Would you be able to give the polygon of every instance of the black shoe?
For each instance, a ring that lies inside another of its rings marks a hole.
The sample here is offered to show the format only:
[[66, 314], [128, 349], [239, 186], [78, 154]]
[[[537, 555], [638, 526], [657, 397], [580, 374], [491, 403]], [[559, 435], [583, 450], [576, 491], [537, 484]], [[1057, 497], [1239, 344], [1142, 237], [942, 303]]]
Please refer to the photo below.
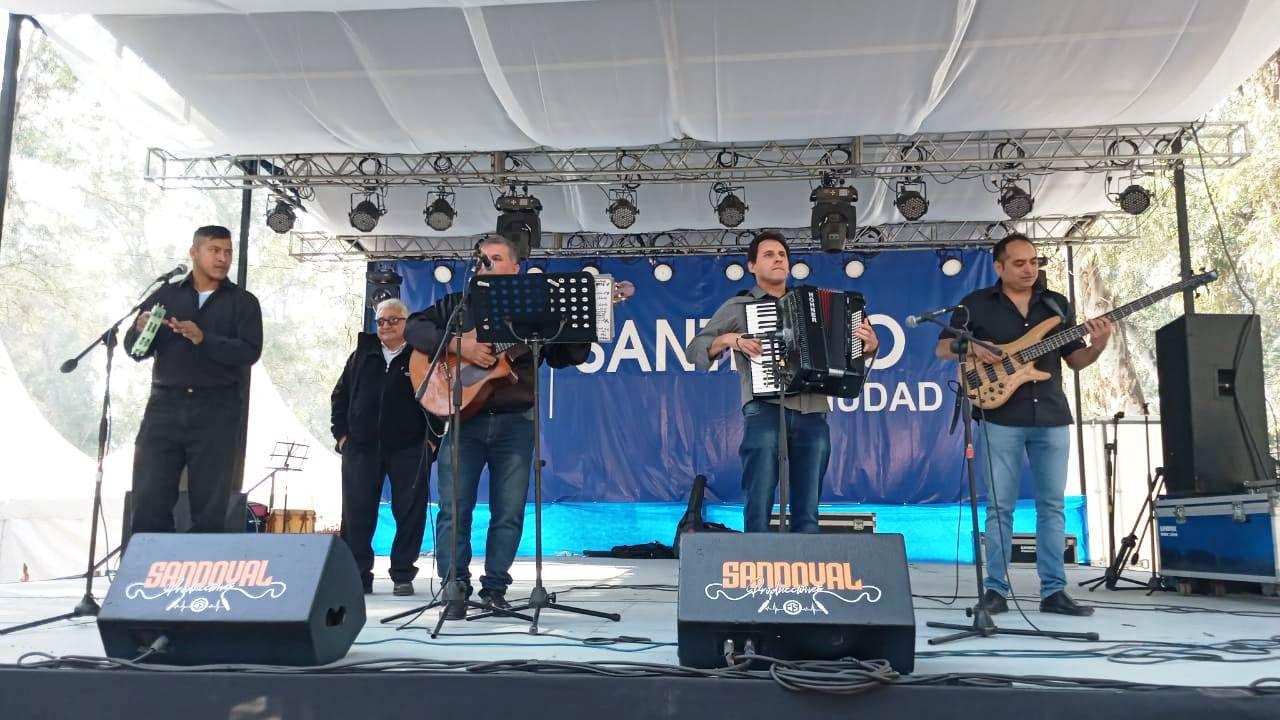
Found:
[[483, 589], [480, 593], [481, 601], [487, 606], [493, 609], [500, 610], [508, 610], [512, 607], [505, 597], [505, 593], [501, 591]]
[[1040, 604], [1040, 612], [1053, 613], [1071, 616], [1091, 616], [1094, 612], [1094, 608], [1080, 605], [1075, 602], [1063, 591], [1058, 591], [1043, 599]]
[[373, 594], [373, 585], [371, 580], [363, 583], [363, 591], [365, 595], [369, 595]]
[[393, 595], [398, 596], [410, 596], [414, 595], [414, 587], [412, 581], [405, 581], [403, 582], [395, 582], [393, 586]]
[[1006, 598], [996, 590], [991, 589], [987, 589], [984, 593], [980, 600], [980, 604], [985, 609], [988, 614], [993, 615], [1003, 613], [1008, 611], [1008, 606]]

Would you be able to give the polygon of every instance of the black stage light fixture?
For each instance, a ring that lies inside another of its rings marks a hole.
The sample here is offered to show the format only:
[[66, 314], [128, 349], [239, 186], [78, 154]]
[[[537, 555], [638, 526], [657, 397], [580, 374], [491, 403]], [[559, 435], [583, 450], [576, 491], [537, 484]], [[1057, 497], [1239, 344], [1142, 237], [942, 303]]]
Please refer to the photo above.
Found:
[[811, 229], [814, 239], [820, 242], [822, 250], [830, 253], [841, 252], [846, 241], [852, 238], [857, 229], [855, 204], [859, 198], [855, 188], [837, 185], [823, 185], [813, 190], [809, 199], [813, 204], [811, 215]]
[[516, 194], [513, 186], [508, 193], [498, 197], [494, 206], [499, 212], [496, 225], [496, 232], [511, 241], [515, 246], [520, 256], [517, 260], [522, 261], [528, 258], [532, 249], [540, 246], [541, 233], [540, 216], [542, 205], [539, 199], [529, 194], [526, 187], [523, 194]]
[[1124, 212], [1135, 216], [1143, 213], [1151, 206], [1152, 198], [1151, 192], [1136, 182], [1128, 186], [1117, 195], [1117, 203]]
[[[386, 209], [381, 195], [376, 192], [355, 192], [350, 196], [351, 206], [349, 214], [349, 221], [353, 228], [361, 232], [369, 233], [375, 229], [381, 217], [386, 214]], [[359, 197], [363, 198], [359, 202], [355, 200]]]
[[1032, 211], [1034, 205], [1034, 201], [1029, 191], [1029, 181], [1026, 188], [1022, 187], [1019, 180], [1011, 178], [1001, 183], [998, 204], [1009, 218], [1015, 220], [1022, 219]]
[[929, 204], [926, 193], [926, 187], [924, 181], [918, 179], [907, 181], [901, 181], [897, 183], [896, 191], [895, 206], [904, 219], [911, 222], [918, 221], [926, 215], [929, 208]]
[[635, 222], [639, 213], [636, 203], [636, 194], [634, 188], [627, 188], [610, 190], [609, 193], [613, 201], [606, 210], [612, 224], [619, 229], [626, 229], [632, 226]]
[[734, 191], [743, 191], [744, 188], [730, 186], [724, 183], [717, 183], [713, 188], [713, 192], [720, 196], [718, 201], [713, 206], [719, 221], [723, 226], [731, 228], [741, 226], [750, 207]]
[[283, 234], [289, 232], [293, 228], [296, 221], [296, 213], [292, 205], [284, 200], [280, 200], [268, 212], [266, 218], [266, 225], [277, 234]]
[[456, 216], [456, 212], [449, 200], [454, 197], [454, 193], [442, 186], [434, 192], [428, 194], [428, 202], [423, 211], [424, 220], [431, 229], [438, 231], [446, 231], [451, 227]]
[[388, 299], [400, 297], [403, 278], [395, 269], [395, 263], [369, 263], [366, 273], [366, 290], [367, 306], [371, 311], [381, 302]]

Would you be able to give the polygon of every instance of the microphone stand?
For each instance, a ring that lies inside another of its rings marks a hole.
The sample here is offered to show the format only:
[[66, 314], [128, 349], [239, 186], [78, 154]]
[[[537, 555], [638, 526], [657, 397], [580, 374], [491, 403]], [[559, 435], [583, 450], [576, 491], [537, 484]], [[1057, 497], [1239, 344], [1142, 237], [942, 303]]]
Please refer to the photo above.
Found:
[[[98, 565], [95, 561], [98, 525], [102, 504], [102, 485], [104, 473], [104, 462], [110, 435], [111, 376], [119, 326], [138, 312], [149, 298], [152, 288], [163, 280], [163, 276], [151, 283], [143, 293], [143, 298], [74, 357], [63, 362], [59, 369], [64, 374], [73, 372], [83, 358], [100, 345], [106, 347], [106, 360], [103, 397], [99, 423], [96, 473], [91, 514], [91, 533], [85, 577], [85, 592], [79, 603], [69, 612], [6, 628], [0, 629], [0, 635], [7, 634], [77, 617], [96, 617], [100, 611], [100, 606], [93, 594], [94, 572]], [[102, 562], [108, 559], [120, 548], [116, 548]]]
[[[930, 621], [925, 624], [930, 627], [957, 630], [953, 634], [928, 639], [928, 644], [935, 645], [972, 637], [991, 637], [997, 635], [1009, 635], [1097, 641], [1097, 633], [1086, 633], [1000, 628], [994, 622], [982, 602], [984, 573], [978, 520], [977, 489], [972, 428], [972, 412], [968, 393], [962, 376], [957, 398], [958, 420], [963, 423], [964, 455], [969, 491], [969, 499], [971, 514], [974, 567], [976, 581], [977, 603], [965, 613], [974, 619], [970, 625], [945, 623]], [[966, 329], [949, 326], [932, 318], [920, 318], [939, 326], [952, 335], [951, 350], [961, 362], [967, 356], [971, 343], [999, 355], [1004, 353], [998, 348], [976, 338]]]

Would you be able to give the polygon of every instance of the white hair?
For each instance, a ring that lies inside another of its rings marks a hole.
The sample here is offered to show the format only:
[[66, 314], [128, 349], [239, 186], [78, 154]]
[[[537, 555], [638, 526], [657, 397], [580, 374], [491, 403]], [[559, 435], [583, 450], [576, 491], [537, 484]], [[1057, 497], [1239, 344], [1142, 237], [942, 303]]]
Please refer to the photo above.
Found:
[[398, 298], [389, 298], [378, 303], [375, 309], [375, 317], [387, 308], [399, 310], [402, 315], [407, 318], [410, 313], [408, 308], [403, 301]]

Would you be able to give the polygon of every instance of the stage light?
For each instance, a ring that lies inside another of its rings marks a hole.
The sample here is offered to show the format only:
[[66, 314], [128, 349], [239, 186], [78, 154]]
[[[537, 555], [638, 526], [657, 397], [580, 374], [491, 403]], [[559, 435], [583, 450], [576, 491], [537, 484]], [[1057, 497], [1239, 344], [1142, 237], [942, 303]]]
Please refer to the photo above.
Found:
[[531, 265], [524, 271], [528, 274], [541, 274], [545, 272], [541, 266]]
[[924, 181], [902, 181], [897, 184], [897, 189], [895, 201], [895, 206], [902, 217], [909, 222], [918, 221], [928, 213], [929, 203], [926, 196], [926, 187]]
[[803, 280], [808, 278], [811, 272], [811, 268], [806, 262], [801, 261], [791, 265], [791, 273], [792, 277], [798, 280]]
[[954, 251], [938, 251], [939, 268], [945, 276], [952, 277], [957, 276], [963, 269], [963, 262], [959, 253]]
[[724, 183], [717, 183], [713, 188], [713, 192], [719, 195], [719, 199], [713, 206], [720, 222], [723, 226], [732, 228], [741, 225], [750, 207], [733, 191], [743, 191], [742, 187], [730, 186]]
[[[451, 227], [456, 216], [456, 212], [449, 200], [455, 194], [442, 187], [433, 193], [428, 193], [428, 202], [423, 212], [425, 222], [432, 229], [438, 231], [446, 231]], [[434, 194], [435, 200], [431, 199]]]
[[587, 263], [582, 266], [582, 271], [586, 272], [594, 276], [598, 276], [600, 272], [599, 268], [595, 264]]
[[366, 287], [367, 307], [372, 310], [381, 302], [388, 299], [400, 297], [400, 291], [403, 280], [402, 276], [396, 272], [394, 263], [384, 263], [374, 266], [366, 272]]
[[654, 264], [653, 271], [654, 278], [660, 282], [667, 282], [671, 280], [673, 276], [673, 268], [668, 264], [664, 262]]
[[282, 200], [276, 203], [274, 207], [268, 213], [266, 217], [266, 223], [270, 229], [279, 234], [283, 234], [292, 230], [296, 221], [296, 213], [292, 205]]
[[1026, 189], [1020, 186], [1018, 179], [1009, 179], [1001, 184], [998, 204], [1009, 218], [1015, 220], [1024, 218], [1033, 210], [1034, 201], [1029, 192], [1029, 181]]
[[609, 190], [613, 201], [606, 210], [612, 224], [619, 229], [626, 229], [632, 226], [635, 222], [639, 213], [636, 203], [636, 194], [633, 187]]
[[811, 191], [810, 200], [813, 204], [811, 215], [811, 229], [814, 240], [819, 241], [824, 252], [841, 252], [846, 241], [852, 237], [856, 231], [856, 207], [852, 204], [857, 202], [858, 196], [856, 189], [852, 187], [825, 184]]
[[[375, 229], [381, 217], [386, 214], [386, 209], [380, 194], [376, 192], [357, 192], [352, 194], [350, 198], [352, 205], [349, 215], [349, 221], [353, 228], [361, 232], [370, 232]], [[362, 201], [356, 202], [356, 197], [363, 197]]]
[[741, 263], [731, 263], [725, 267], [724, 272], [726, 278], [731, 281], [740, 281], [745, 275], [745, 270]]
[[1150, 191], [1135, 182], [1127, 187], [1118, 194], [1117, 202], [1120, 208], [1125, 212], [1131, 215], [1140, 215], [1150, 207], [1152, 199]]
[[528, 258], [531, 250], [540, 246], [541, 230], [539, 215], [542, 209], [542, 204], [536, 197], [529, 195], [526, 187], [523, 194], [516, 194], [513, 186], [508, 193], [498, 197], [494, 206], [499, 212], [497, 220], [496, 232], [509, 240], [515, 245], [520, 256], [518, 260], [522, 261]]
[[846, 262], [844, 268], [846, 276], [852, 279], [860, 278], [865, 272], [865, 263], [861, 258], [855, 257]]
[[452, 269], [446, 265], [441, 264], [434, 267], [433, 272], [433, 276], [436, 281], [442, 284], [446, 284], [450, 282], [453, 276]]

